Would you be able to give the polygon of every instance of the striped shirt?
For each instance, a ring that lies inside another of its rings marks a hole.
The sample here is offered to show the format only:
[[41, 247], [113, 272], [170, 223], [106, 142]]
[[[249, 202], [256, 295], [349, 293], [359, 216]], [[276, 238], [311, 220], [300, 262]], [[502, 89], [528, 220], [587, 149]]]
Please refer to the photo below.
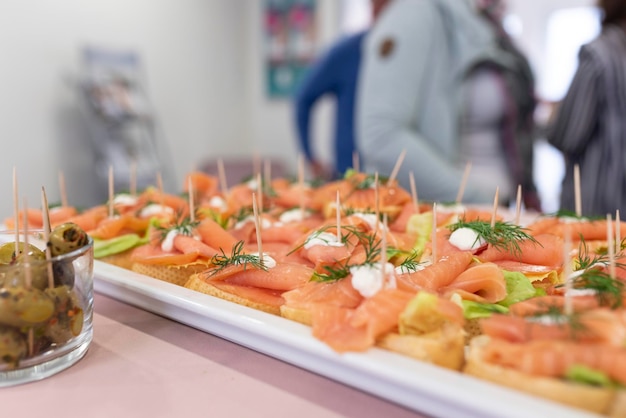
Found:
[[561, 196], [561, 209], [574, 211], [575, 207], [575, 197], [573, 168], [577, 163], [580, 167], [581, 177], [581, 194], [582, 214], [586, 216], [604, 216], [617, 210], [626, 211], [626, 34], [620, 27], [607, 25], [596, 39], [581, 48], [579, 55], [579, 66], [568, 91], [560, 106], [556, 119], [548, 131], [548, 141], [563, 153], [566, 164], [566, 169]]

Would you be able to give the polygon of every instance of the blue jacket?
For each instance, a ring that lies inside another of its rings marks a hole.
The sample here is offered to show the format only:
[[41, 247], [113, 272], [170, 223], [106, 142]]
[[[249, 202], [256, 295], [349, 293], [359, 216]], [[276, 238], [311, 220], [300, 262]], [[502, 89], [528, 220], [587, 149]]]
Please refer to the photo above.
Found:
[[295, 111], [297, 132], [301, 148], [308, 160], [314, 160], [312, 149], [310, 121], [312, 110], [317, 100], [328, 93], [336, 98], [336, 108], [334, 138], [335, 166], [335, 175], [340, 176], [348, 169], [352, 167], [352, 160], [355, 149], [354, 108], [355, 98], [361, 55], [361, 45], [366, 32], [359, 33], [342, 38], [321, 56], [306, 74], [295, 96]]

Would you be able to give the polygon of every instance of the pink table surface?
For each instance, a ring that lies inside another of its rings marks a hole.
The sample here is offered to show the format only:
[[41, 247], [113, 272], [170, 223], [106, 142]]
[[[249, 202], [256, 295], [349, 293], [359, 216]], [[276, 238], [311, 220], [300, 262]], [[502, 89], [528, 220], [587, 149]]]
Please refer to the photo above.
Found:
[[246, 417], [416, 417], [420, 415], [392, 403], [214, 336], [115, 300], [103, 295], [95, 294], [94, 339], [85, 357], [72, 367], [47, 379], [22, 385], [0, 389], [0, 403], [4, 416], [45, 417], [215, 417], [219, 416]]

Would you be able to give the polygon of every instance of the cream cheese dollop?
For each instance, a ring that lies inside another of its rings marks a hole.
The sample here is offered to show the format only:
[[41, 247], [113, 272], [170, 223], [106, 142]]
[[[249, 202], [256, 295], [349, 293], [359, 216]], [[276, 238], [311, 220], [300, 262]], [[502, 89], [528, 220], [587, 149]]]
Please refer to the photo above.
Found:
[[138, 198], [129, 194], [125, 193], [121, 193], [121, 194], [116, 195], [113, 200], [114, 205], [118, 205], [129, 206], [135, 205], [138, 201]]
[[331, 246], [339, 247], [344, 245], [344, 243], [340, 241], [336, 235], [331, 233], [325, 232], [315, 232], [308, 237], [303, 247], [306, 249], [308, 249], [316, 245]]
[[306, 211], [297, 208], [291, 209], [284, 212], [279, 216], [279, 221], [283, 223], [298, 222], [303, 220], [311, 214]]
[[[277, 264], [276, 260], [264, 252], [263, 255], [262, 259], [263, 263], [263, 266], [267, 268], [272, 268], [276, 267]], [[261, 260], [259, 252], [252, 252], [254, 253], [250, 253], [250, 255], [257, 256], [259, 256], [259, 260]]]
[[150, 204], [143, 208], [139, 213], [139, 217], [143, 219], [161, 215], [163, 214], [172, 215], [174, 214], [174, 209], [168, 206], [157, 204]]
[[485, 245], [486, 241], [474, 230], [466, 227], [462, 227], [457, 229], [450, 235], [449, 240], [450, 243], [459, 249], [463, 251], [470, 251], [475, 250]]
[[352, 276], [351, 281], [353, 287], [364, 297], [371, 297], [385, 287], [386, 278], [388, 279], [387, 284], [388, 287], [395, 287], [394, 265], [390, 263], [386, 263], [385, 268], [386, 277], [383, 276], [381, 266], [378, 262], [375, 264], [370, 264], [354, 266], [350, 267], [350, 272]]

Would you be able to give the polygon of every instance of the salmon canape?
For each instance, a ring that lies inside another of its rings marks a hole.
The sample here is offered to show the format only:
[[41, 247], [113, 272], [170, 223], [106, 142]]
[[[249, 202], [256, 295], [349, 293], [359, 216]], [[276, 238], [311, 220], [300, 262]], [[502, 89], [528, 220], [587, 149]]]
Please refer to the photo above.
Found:
[[244, 249], [243, 242], [238, 242], [229, 254], [223, 251], [211, 259], [211, 267], [191, 276], [184, 287], [273, 314], [280, 315], [280, 308], [284, 301], [282, 294], [304, 285], [311, 279], [313, 272], [311, 268], [303, 264], [288, 262], [278, 262], [267, 254], [247, 253]]

